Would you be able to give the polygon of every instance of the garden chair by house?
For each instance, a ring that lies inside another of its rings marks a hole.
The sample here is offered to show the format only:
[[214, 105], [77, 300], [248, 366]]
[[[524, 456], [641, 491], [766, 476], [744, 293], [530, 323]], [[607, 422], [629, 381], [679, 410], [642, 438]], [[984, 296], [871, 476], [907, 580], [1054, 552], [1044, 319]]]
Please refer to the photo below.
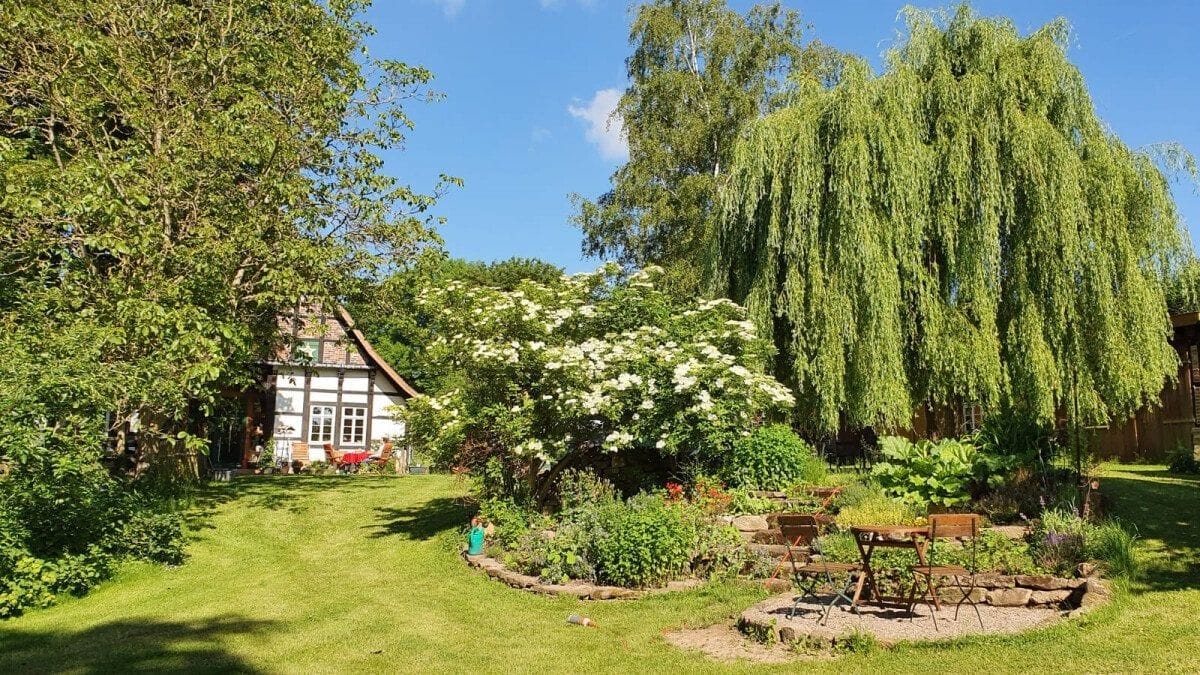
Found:
[[[804, 599], [811, 597], [822, 603], [816, 592], [821, 586], [829, 586], [834, 592], [834, 596], [825, 606], [818, 623], [823, 624], [827, 622], [830, 612], [839, 602], [843, 602], [857, 612], [851, 593], [855, 584], [863, 584], [863, 569], [860, 563], [833, 563], [827, 561], [820, 548], [819, 538], [822, 532], [820, 521], [812, 515], [797, 515], [783, 514], [778, 517], [779, 526], [787, 551], [785, 560], [790, 563], [794, 581], [801, 591], [789, 611], [788, 617], [792, 619]], [[810, 549], [809, 559], [803, 562], [798, 559], [799, 549], [806, 546]], [[857, 582], [853, 580], [857, 575]]]
[[291, 460], [294, 464], [298, 462], [300, 469], [309, 464], [310, 464], [309, 447], [307, 443], [299, 442], [294, 442], [291, 446]]
[[334, 467], [339, 469], [342, 467], [344, 454], [336, 450], [331, 443], [325, 443], [323, 449], [327, 463]]
[[[930, 516], [930, 545], [926, 565], [915, 565], [909, 568], [914, 576], [908, 611], [911, 613], [919, 601], [917, 595], [924, 584], [923, 600], [930, 608], [935, 630], [938, 630], [936, 612], [942, 607], [937, 591], [942, 584], [934, 582], [935, 577], [939, 579], [952, 578], [955, 586], [961, 595], [955, 607], [955, 621], [963, 603], [969, 603], [976, 612], [981, 628], [984, 624], [977, 604], [972, 595], [977, 586], [976, 579], [978, 544], [982, 518], [979, 514], [938, 514]], [[958, 540], [970, 553], [970, 569], [959, 565], [940, 565], [936, 564], [937, 548], [936, 544], [938, 539], [947, 540]]]
[[394, 451], [394, 446], [389, 440], [385, 439], [381, 449], [381, 453], [380, 456], [367, 460], [367, 463], [380, 467], [386, 467], [389, 462], [393, 461]]

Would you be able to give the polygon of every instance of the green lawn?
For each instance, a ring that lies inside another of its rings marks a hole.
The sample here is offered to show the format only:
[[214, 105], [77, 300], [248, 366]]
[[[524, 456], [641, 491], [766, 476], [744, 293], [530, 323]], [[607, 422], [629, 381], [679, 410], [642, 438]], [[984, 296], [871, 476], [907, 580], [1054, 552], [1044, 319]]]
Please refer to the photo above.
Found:
[[[500, 585], [465, 567], [456, 555], [457, 533], [468, 514], [455, 498], [462, 488], [445, 476], [366, 479], [338, 477], [246, 480], [214, 489], [203, 502], [189, 562], [176, 570], [134, 565], [87, 597], [0, 624], [0, 672], [220, 671], [224, 672], [437, 671], [520, 672], [755, 670], [975, 672], [979, 671], [1180, 672], [1200, 669], [1200, 528], [1200, 481], [1168, 477], [1160, 467], [1113, 466], [1104, 485], [1120, 516], [1139, 530], [1147, 573], [1111, 606], [1085, 619], [1025, 636], [964, 641], [948, 645], [910, 646], [868, 656], [849, 656], [830, 661], [796, 661], [785, 668], [741, 663], [726, 666], [666, 645], [660, 633], [667, 628], [723, 622], [762, 595], [750, 587], [711, 586], [691, 592], [627, 602], [593, 603], [535, 596]], [[600, 624], [595, 630], [565, 624], [567, 614], [582, 610]]]

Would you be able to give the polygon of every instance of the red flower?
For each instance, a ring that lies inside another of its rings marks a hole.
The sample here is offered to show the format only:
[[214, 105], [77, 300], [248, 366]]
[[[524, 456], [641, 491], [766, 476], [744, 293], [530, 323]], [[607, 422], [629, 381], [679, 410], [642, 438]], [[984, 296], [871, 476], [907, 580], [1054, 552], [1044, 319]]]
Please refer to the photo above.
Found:
[[666, 487], [669, 500], [674, 501], [682, 499], [684, 492], [684, 487], [680, 484], [672, 482], [667, 482]]

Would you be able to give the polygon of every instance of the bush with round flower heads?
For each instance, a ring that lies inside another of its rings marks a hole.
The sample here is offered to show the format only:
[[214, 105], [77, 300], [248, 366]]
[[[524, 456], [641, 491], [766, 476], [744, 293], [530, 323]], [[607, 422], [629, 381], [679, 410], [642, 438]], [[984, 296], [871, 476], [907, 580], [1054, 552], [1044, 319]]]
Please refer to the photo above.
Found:
[[426, 355], [445, 372], [457, 373], [443, 393], [413, 399], [402, 412], [415, 448], [439, 465], [481, 470], [487, 461], [497, 457], [508, 469], [509, 491], [528, 488], [543, 496], [560, 468], [586, 465], [603, 456], [645, 452], [666, 456], [713, 456], [729, 448], [735, 438], [763, 420], [782, 417], [794, 402], [790, 390], [762, 371], [772, 346], [757, 334], [744, 309], [727, 300], [678, 301], [656, 287], [662, 270], [651, 267], [626, 277], [616, 265], [607, 265], [592, 273], [566, 277], [552, 285], [527, 280], [511, 291], [453, 283], [426, 291], [419, 300], [440, 332]]

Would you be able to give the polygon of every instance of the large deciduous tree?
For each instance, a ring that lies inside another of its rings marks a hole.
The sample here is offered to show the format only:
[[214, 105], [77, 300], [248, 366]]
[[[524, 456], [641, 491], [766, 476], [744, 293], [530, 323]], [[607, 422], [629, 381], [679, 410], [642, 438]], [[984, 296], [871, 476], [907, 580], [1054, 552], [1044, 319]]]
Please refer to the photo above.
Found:
[[694, 292], [699, 286], [699, 262], [712, 229], [716, 190], [731, 157], [734, 140], [743, 125], [780, 105], [795, 86], [807, 79], [828, 78], [834, 70], [834, 53], [818, 44], [802, 45], [799, 16], [776, 3], [755, 6], [744, 16], [728, 8], [725, 0], [653, 0], [638, 7], [629, 33], [633, 51], [626, 64], [630, 83], [616, 110], [628, 138], [629, 160], [612, 175], [612, 190], [593, 201], [576, 195], [576, 221], [585, 234], [584, 253], [637, 266], [660, 264], [668, 270], [668, 283], [682, 293]]
[[[426, 213], [440, 187], [424, 195], [382, 174], [379, 149], [400, 145], [411, 124], [401, 103], [427, 95], [428, 70], [369, 57], [363, 45], [370, 28], [356, 18], [365, 4], [351, 0], [186, 0], [34, 0], [5, 3], [0, 52], [0, 331], [21, 336], [35, 347], [50, 334], [70, 334], [91, 348], [74, 355], [80, 375], [100, 373], [116, 384], [110, 397], [77, 397], [95, 406], [90, 413], [116, 412], [116, 426], [136, 413], [141, 418], [143, 449], [174, 448], [190, 406], [210, 402], [221, 387], [246, 385], [254, 361], [272, 352], [280, 338], [275, 316], [302, 297], [335, 297], [395, 259], [406, 260], [432, 237]], [[50, 415], [26, 420], [59, 431]], [[0, 445], [0, 461], [18, 450]], [[21, 386], [1, 376], [0, 386]]]
[[987, 409], [1008, 406], [1047, 422], [1063, 411], [1080, 423], [1103, 423], [1153, 401], [1176, 367], [1164, 297], [1164, 273], [1187, 256], [1186, 240], [1164, 176], [1150, 154], [1128, 148], [1098, 119], [1083, 79], [1066, 55], [1068, 28], [1061, 20], [1023, 37], [1008, 20], [978, 18], [965, 6], [946, 19], [911, 9], [906, 38], [887, 55], [886, 70], [875, 76], [863, 62], [848, 61], [836, 87], [810, 91], [789, 107], [751, 126], [734, 151], [718, 244], [711, 258], [715, 290], [747, 305], [756, 321], [777, 343], [776, 375], [796, 390], [800, 422], [813, 431], [833, 431], [841, 424], [905, 427], [920, 403], [978, 402]]

